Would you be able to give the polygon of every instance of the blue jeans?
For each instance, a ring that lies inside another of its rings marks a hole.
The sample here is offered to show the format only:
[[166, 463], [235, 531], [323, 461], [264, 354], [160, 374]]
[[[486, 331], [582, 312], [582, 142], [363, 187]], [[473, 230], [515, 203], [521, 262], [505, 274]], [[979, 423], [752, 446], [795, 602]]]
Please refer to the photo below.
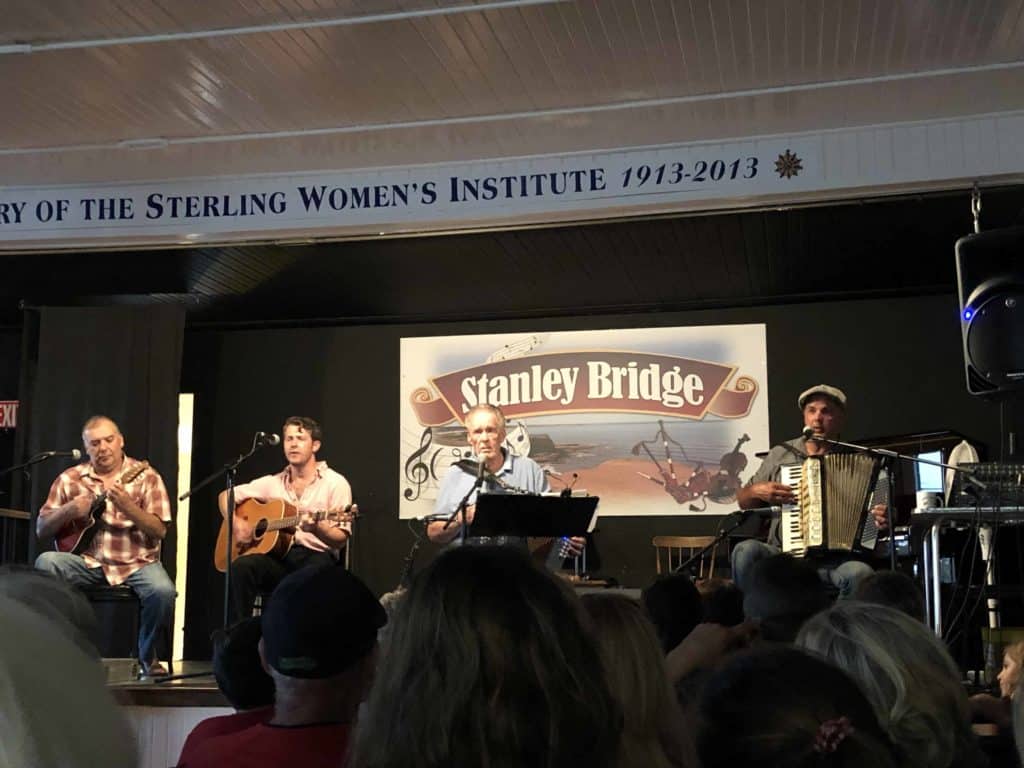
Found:
[[[875, 572], [869, 564], [854, 559], [817, 568], [821, 580], [836, 587], [839, 591], [839, 599], [847, 599], [852, 597], [859, 583]], [[737, 544], [731, 553], [731, 564], [733, 580], [742, 591], [746, 591], [751, 570], [755, 563], [765, 558], [780, 554], [779, 548], [755, 539], [748, 539]]]
[[[155, 642], [160, 628], [169, 625], [176, 595], [175, 587], [161, 564], [157, 562], [146, 565], [130, 575], [124, 582], [137, 594], [141, 604], [140, 629], [138, 643], [139, 661], [147, 665], [156, 660]], [[90, 568], [80, 556], [70, 553], [49, 551], [40, 554], [35, 563], [35, 568], [52, 573], [76, 586], [106, 585], [107, 581], [101, 567]]]

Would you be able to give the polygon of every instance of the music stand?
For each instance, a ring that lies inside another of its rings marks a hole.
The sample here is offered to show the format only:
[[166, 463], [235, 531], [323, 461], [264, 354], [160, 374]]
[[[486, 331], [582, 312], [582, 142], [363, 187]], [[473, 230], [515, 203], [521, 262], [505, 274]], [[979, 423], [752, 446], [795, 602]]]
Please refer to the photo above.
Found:
[[481, 493], [477, 496], [475, 513], [469, 536], [487, 536], [544, 537], [583, 536], [593, 530], [596, 524], [596, 511], [599, 500], [598, 496], [572, 497], [512, 494], [495, 494]]

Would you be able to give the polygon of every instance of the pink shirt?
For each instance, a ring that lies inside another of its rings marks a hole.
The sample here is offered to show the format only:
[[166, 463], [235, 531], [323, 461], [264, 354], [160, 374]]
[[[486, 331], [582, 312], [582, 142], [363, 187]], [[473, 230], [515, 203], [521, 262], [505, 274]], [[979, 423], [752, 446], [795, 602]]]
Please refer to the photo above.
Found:
[[[298, 512], [333, 511], [342, 511], [352, 503], [351, 487], [342, 475], [330, 469], [325, 461], [317, 462], [315, 478], [304, 488], [301, 497], [297, 496], [292, 486], [291, 467], [287, 466], [282, 472], [257, 478], [250, 482], [235, 486], [236, 504], [251, 498], [262, 500], [277, 499], [285, 500], [294, 506]], [[294, 538], [294, 543], [315, 551], [328, 551], [332, 549], [312, 532], [297, 529]], [[351, 523], [334, 522], [335, 525], [351, 533]]]

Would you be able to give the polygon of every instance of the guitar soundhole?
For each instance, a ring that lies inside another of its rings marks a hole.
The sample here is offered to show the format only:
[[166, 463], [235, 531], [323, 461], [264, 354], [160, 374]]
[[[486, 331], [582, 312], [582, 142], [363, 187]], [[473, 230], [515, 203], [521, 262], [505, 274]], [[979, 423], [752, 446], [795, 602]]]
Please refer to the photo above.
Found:
[[253, 533], [253, 538], [258, 539], [262, 538], [265, 534], [267, 530], [268, 525], [268, 521], [265, 519], [261, 519], [254, 528]]

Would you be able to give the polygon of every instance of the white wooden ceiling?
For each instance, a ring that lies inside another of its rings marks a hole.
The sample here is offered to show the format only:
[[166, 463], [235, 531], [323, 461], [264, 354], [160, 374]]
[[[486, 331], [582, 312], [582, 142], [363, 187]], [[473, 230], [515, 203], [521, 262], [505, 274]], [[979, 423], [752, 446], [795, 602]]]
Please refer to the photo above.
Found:
[[361, 168], [659, 144], [1007, 112], [1024, 108], [1024, 0], [479, 0], [5, 0], [0, 35], [0, 75], [4, 103], [0, 116], [0, 186], [155, 179], [263, 172]]

